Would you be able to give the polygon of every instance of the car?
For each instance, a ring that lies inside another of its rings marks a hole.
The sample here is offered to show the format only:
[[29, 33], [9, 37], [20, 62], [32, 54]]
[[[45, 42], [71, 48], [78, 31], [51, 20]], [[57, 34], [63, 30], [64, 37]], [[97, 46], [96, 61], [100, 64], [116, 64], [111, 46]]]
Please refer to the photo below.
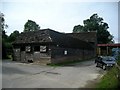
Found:
[[113, 67], [116, 63], [116, 61], [114, 57], [110, 56], [100, 56], [95, 60], [96, 66], [96, 67], [100, 67], [105, 70], [110, 67]]
[[97, 56], [96, 60], [95, 58], [95, 63], [99, 62], [101, 60], [102, 56]]

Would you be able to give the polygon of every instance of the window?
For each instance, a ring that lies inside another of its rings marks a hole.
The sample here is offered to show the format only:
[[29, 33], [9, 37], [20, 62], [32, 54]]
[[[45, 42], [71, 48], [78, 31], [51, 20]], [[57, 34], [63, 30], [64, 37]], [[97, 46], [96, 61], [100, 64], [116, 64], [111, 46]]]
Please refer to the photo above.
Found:
[[47, 51], [47, 47], [45, 46], [40, 46], [40, 52], [46, 52]]
[[21, 48], [21, 51], [25, 51], [25, 47], [23, 45]]
[[40, 46], [34, 46], [34, 51], [40, 51]]
[[15, 49], [15, 52], [20, 52], [20, 49]]
[[64, 53], [64, 55], [67, 55], [67, 50], [65, 50]]
[[26, 46], [26, 52], [30, 52], [31, 51], [31, 47], [30, 46]]

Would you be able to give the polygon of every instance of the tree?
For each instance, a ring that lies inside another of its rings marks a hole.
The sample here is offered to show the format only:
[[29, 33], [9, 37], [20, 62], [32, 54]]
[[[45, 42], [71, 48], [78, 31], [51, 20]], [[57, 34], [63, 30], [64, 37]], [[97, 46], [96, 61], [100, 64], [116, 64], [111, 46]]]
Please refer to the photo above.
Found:
[[33, 31], [40, 30], [40, 26], [37, 24], [35, 24], [37, 23], [31, 20], [29, 20], [25, 23], [24, 28], [24, 32], [29, 31]]
[[12, 51], [13, 47], [12, 49], [12, 44], [19, 35], [20, 34], [19, 31], [15, 30], [14, 32], [13, 30], [13, 34], [12, 32], [8, 37], [6, 44], [7, 49], [7, 53], [8, 55], [12, 55], [13, 53], [13, 49]]
[[81, 25], [74, 26], [73, 31], [73, 33], [86, 32], [96, 31], [97, 33], [97, 40], [99, 44], [103, 43], [107, 43], [112, 42], [113, 37], [109, 32], [107, 29], [109, 28], [108, 24], [104, 22], [103, 23], [103, 18], [98, 16], [97, 14], [93, 14], [90, 18], [91, 19], [87, 19], [83, 21], [84, 26], [83, 24], [83, 26]]
[[15, 30], [13, 33], [12, 32], [8, 38], [8, 41], [11, 43], [15, 41], [15, 40], [19, 35], [20, 34], [19, 31]]
[[[12, 54], [12, 42], [14, 42], [17, 37], [18, 35], [19, 37], [19, 31], [15, 30], [14, 32], [10, 34], [10, 36], [7, 35], [5, 31], [5, 28], [8, 28], [8, 26], [9, 25], [5, 24], [4, 14], [0, 12], [0, 34], [3, 34], [1, 35], [0, 36], [2, 36], [0, 39], [0, 40], [2, 43], [2, 59], [5, 59], [9, 57], [7, 56]], [[1, 38], [2, 38], [2, 39], [1, 40]], [[1, 49], [1, 48], [0, 47], [0, 49]], [[0, 53], [0, 55], [1, 55], [1, 54]]]
[[[4, 14], [0, 12], [0, 34], [3, 34], [1, 35], [0, 36], [0, 40], [2, 43], [2, 58], [7, 58], [7, 54], [6, 43], [8, 36], [7, 37], [5, 30], [3, 29], [8, 27], [9, 26], [5, 24]], [[3, 37], [1, 37], [1, 36], [2, 36]], [[2, 38], [2, 41], [1, 39]]]
[[76, 33], [83, 32], [84, 31], [84, 27], [81, 25], [76, 25], [78, 26], [74, 26], [73, 32], [78, 32]]

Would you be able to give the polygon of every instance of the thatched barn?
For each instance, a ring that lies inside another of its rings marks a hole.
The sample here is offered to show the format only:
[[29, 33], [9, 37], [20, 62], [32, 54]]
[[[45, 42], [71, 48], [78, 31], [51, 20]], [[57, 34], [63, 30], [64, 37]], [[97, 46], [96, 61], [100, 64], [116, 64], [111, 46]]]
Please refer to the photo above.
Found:
[[17, 38], [13, 44], [13, 49], [14, 55], [13, 53], [14, 60], [22, 62], [38, 62], [47, 64], [52, 63], [60, 63], [67, 62], [75, 60], [79, 60], [88, 59], [94, 57], [95, 52], [94, 51], [94, 46], [88, 42], [81, 40], [77, 38], [75, 38], [70, 35], [63, 33], [58, 32], [50, 29], [42, 29], [44, 30], [34, 31], [26, 32], [22, 32]]
[[96, 31], [90, 31], [92, 32], [87, 32], [73, 33], [67, 33], [67, 35], [74, 37], [72, 38], [77, 38], [78, 39], [86, 42], [90, 44], [91, 44], [94, 49], [94, 56], [96, 56], [97, 44], [97, 35], [96, 37], [97, 33]]

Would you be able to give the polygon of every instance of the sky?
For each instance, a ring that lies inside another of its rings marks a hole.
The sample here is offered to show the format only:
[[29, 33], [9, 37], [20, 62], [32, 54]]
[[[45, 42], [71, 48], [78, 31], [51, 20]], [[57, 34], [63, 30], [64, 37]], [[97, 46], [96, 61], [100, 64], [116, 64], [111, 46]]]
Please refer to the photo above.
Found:
[[68, 33], [71, 33], [75, 25], [83, 25], [83, 20], [85, 20], [89, 18], [94, 14], [97, 13], [100, 18], [101, 16], [104, 20], [104, 22], [108, 23], [109, 27], [108, 31], [114, 36], [114, 39], [117, 44], [118, 40], [118, 1], [120, 0], [103, 0], [99, 1], [95, 0], [84, 0], [84, 2], [80, 0], [1, 0], [0, 3], [0, 9], [3, 14], [4, 12], [5, 18], [5, 23], [10, 27], [6, 29], [7, 35], [10, 35], [13, 31], [17, 30], [20, 32], [22, 32], [24, 28], [24, 24], [26, 23], [28, 19], [31, 20], [35, 21], [41, 28], [42, 29], [50, 28], [56, 31]]

